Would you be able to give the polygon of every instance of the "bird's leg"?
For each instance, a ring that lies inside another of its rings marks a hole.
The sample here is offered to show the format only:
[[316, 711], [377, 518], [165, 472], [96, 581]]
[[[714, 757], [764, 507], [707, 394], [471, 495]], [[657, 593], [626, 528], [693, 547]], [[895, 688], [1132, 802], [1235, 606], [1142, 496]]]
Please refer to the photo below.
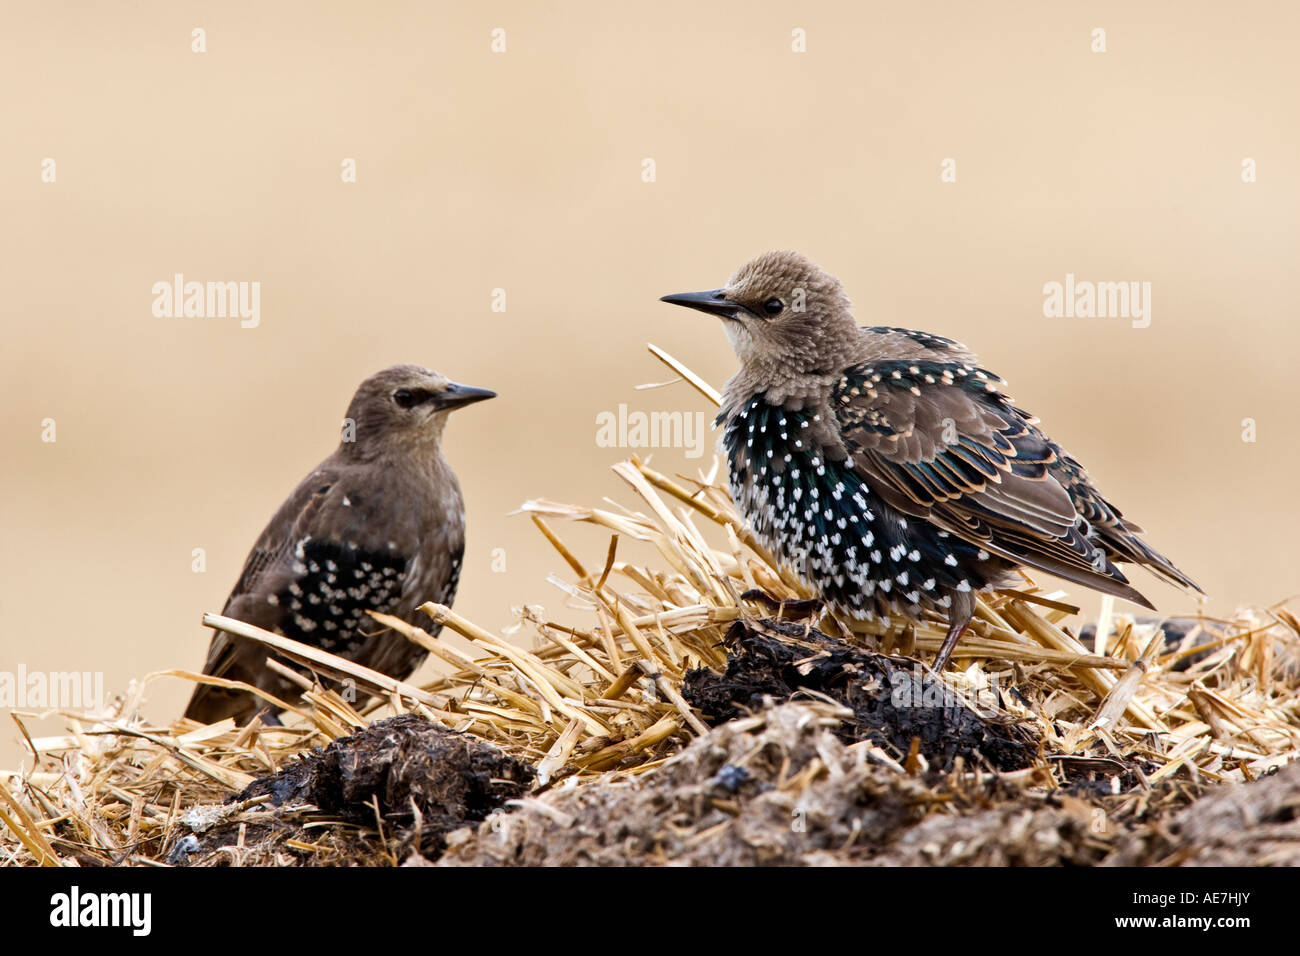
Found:
[[963, 620], [954, 621], [951, 625], [940, 648], [933, 666], [934, 672], [941, 672], [947, 664], [960, 638], [970, 623], [970, 618], [968, 617]]
[[975, 604], [973, 596], [968, 592], [954, 592], [950, 610], [950, 627], [940, 648], [933, 667], [936, 673], [941, 672], [947, 664], [960, 638], [970, 624], [974, 614]]

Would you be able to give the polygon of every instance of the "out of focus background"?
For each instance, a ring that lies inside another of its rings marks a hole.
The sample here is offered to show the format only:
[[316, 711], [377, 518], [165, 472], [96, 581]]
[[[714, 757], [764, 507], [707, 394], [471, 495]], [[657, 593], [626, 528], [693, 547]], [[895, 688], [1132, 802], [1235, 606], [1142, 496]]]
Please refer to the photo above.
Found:
[[[390, 363], [418, 362], [501, 395], [452, 417], [445, 444], [468, 500], [469, 542], [457, 609], [487, 629], [502, 629], [525, 602], [562, 612], [563, 595], [545, 580], [563, 565], [516, 507], [533, 496], [584, 504], [627, 495], [606, 467], [635, 450], [671, 474], [709, 465], [682, 448], [627, 449], [597, 443], [597, 416], [618, 411], [712, 411], [687, 385], [636, 390], [673, 377], [644, 347], [656, 342], [720, 387], [736, 363], [715, 320], [656, 302], [663, 293], [718, 287], [742, 261], [773, 247], [798, 248], [843, 279], [860, 322], [926, 328], [967, 342], [1094, 474], [1101, 488], [1211, 594], [1211, 614], [1300, 592], [1297, 263], [1300, 259], [1300, 61], [1293, 48], [1300, 15], [1291, 3], [1066, 4], [678, 2], [625, 7], [597, 3], [8, 3], [0, 36], [0, 307], [1, 311], [0, 672], [102, 671], [109, 695], [155, 669], [201, 667], [209, 637], [198, 618], [221, 607], [252, 543], [289, 489], [334, 447], [346, 403], [359, 380]], [[260, 320], [155, 317], [153, 286], [180, 273], [187, 281], [260, 282]], [[1150, 319], [1045, 317], [1043, 287], [1075, 281], [1150, 283]], [[146, 709], [159, 722], [178, 715], [190, 685], [170, 679], [154, 683]], [[1134, 582], [1166, 611], [1195, 611], [1190, 598], [1134, 571]], [[604, 558], [605, 538], [559, 527], [594, 565]], [[5, 720], [0, 766], [18, 765], [17, 730]], [[1097, 596], [1072, 594], [1093, 614]]]

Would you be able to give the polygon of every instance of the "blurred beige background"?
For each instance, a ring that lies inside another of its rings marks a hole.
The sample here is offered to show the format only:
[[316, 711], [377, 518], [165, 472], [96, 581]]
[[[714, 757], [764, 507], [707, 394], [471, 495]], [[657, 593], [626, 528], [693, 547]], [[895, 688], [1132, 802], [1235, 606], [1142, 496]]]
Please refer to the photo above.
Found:
[[[1297, 14], [1293, 4], [950, 3], [846, 3], [601, 4], [7, 3], [0, 43], [0, 265], [4, 463], [0, 502], [0, 670], [103, 670], [110, 694], [150, 670], [201, 666], [208, 640], [199, 614], [220, 608], [250, 545], [284, 495], [332, 448], [347, 400], [361, 378], [392, 362], [418, 362], [502, 396], [454, 416], [446, 442], [469, 502], [469, 546], [458, 609], [489, 629], [510, 624], [512, 605], [563, 603], [544, 576], [563, 567], [514, 507], [530, 496], [584, 503], [626, 494], [605, 468], [627, 452], [595, 445], [596, 414], [615, 408], [697, 410], [705, 403], [683, 384], [648, 392], [633, 387], [671, 377], [644, 349], [655, 341], [720, 386], [735, 363], [715, 322], [656, 302], [662, 293], [716, 287], [744, 260], [771, 247], [798, 247], [843, 279], [862, 322], [913, 325], [964, 340], [1092, 471], [1103, 490], [1213, 595], [1213, 613], [1298, 592], [1297, 261], [1300, 257]], [[243, 330], [234, 318], [155, 319], [151, 286], [180, 272], [189, 279], [261, 282], [261, 325]], [[1065, 278], [1151, 281], [1153, 322], [1043, 318], [1043, 284]], [[189, 686], [156, 683], [147, 708], [161, 722], [178, 713]], [[1166, 610], [1192, 610], [1193, 602], [1136, 571], [1134, 581]], [[17, 765], [16, 729], [5, 719], [0, 766]], [[655, 455], [663, 471], [696, 470], [678, 449]], [[597, 561], [605, 539], [566, 531]], [[207, 573], [191, 572], [191, 550], [206, 549]], [[507, 290], [507, 312], [490, 311], [492, 289]], [[357, 183], [340, 182], [341, 162], [356, 159]], [[1105, 28], [1107, 53], [1090, 52], [1094, 27]], [[506, 30], [506, 53], [489, 50], [494, 27]], [[507, 571], [491, 572], [492, 548], [505, 548]], [[957, 182], [939, 181], [944, 158], [956, 160]], [[1241, 182], [1245, 157], [1257, 161], [1258, 182]], [[207, 53], [191, 52], [193, 28], [205, 29]], [[44, 418], [57, 420], [57, 442], [41, 442]], [[791, 52], [794, 29], [806, 30], [807, 53]], [[1257, 442], [1242, 442], [1244, 418], [1257, 422]], [[45, 158], [56, 160], [56, 182], [41, 182]], [[642, 182], [643, 159], [655, 160], [655, 182]]]

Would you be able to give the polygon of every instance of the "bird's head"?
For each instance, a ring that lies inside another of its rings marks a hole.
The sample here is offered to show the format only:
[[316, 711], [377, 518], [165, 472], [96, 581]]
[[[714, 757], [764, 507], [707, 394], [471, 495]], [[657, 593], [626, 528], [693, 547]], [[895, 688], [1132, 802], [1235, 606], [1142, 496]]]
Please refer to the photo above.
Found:
[[416, 365], [398, 365], [383, 370], [366, 379], [358, 388], [349, 406], [344, 424], [342, 446], [349, 454], [370, 458], [388, 451], [413, 451], [423, 448], [436, 449], [448, 414], [453, 410], [469, 404], [495, 397], [496, 392], [451, 381], [438, 373]]
[[855, 341], [858, 331], [840, 282], [798, 252], [776, 251], [761, 255], [742, 266], [721, 289], [664, 296], [661, 301], [696, 309], [719, 317], [744, 370], [775, 381], [840, 368], [841, 353]]

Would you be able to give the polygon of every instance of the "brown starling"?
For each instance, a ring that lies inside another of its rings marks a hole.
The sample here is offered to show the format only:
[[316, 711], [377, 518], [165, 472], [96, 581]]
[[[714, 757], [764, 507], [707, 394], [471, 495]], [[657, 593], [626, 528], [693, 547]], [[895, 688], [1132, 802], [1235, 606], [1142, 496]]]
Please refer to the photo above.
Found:
[[[338, 448], [301, 482], [262, 531], [226, 604], [223, 614], [317, 647], [401, 680], [412, 674], [427, 654], [402, 636], [378, 625], [366, 612], [380, 611], [417, 623], [416, 609], [427, 600], [450, 605], [457, 587], [464, 546], [464, 508], [459, 485], [439, 446], [449, 411], [496, 395], [493, 391], [453, 383], [435, 372], [411, 364], [381, 370], [360, 385], [347, 410], [343, 438]], [[214, 634], [203, 673], [249, 683], [284, 699], [292, 699], [295, 685], [266, 667], [267, 648], [224, 632]], [[198, 685], [184, 715], [208, 724], [230, 716], [244, 724], [269, 704], [249, 693]]]
[[788, 564], [837, 612], [857, 620], [919, 619], [925, 611], [944, 614], [950, 625], [935, 665], [942, 670], [974, 612], [976, 592], [1009, 584], [1008, 572], [1025, 565], [1152, 608], [1115, 565], [1134, 562], [1183, 587], [1201, 589], [1137, 535], [1142, 531], [1101, 495], [1082, 466], [1037, 427], [1037, 421], [1000, 390], [1004, 380], [977, 365], [973, 354], [956, 341], [911, 329], [857, 326], [840, 283], [797, 252], [772, 252], [745, 264], [722, 289], [666, 296], [661, 300], [719, 316], [742, 367], [726, 384], [719, 418], [734, 500], [761, 543]]

